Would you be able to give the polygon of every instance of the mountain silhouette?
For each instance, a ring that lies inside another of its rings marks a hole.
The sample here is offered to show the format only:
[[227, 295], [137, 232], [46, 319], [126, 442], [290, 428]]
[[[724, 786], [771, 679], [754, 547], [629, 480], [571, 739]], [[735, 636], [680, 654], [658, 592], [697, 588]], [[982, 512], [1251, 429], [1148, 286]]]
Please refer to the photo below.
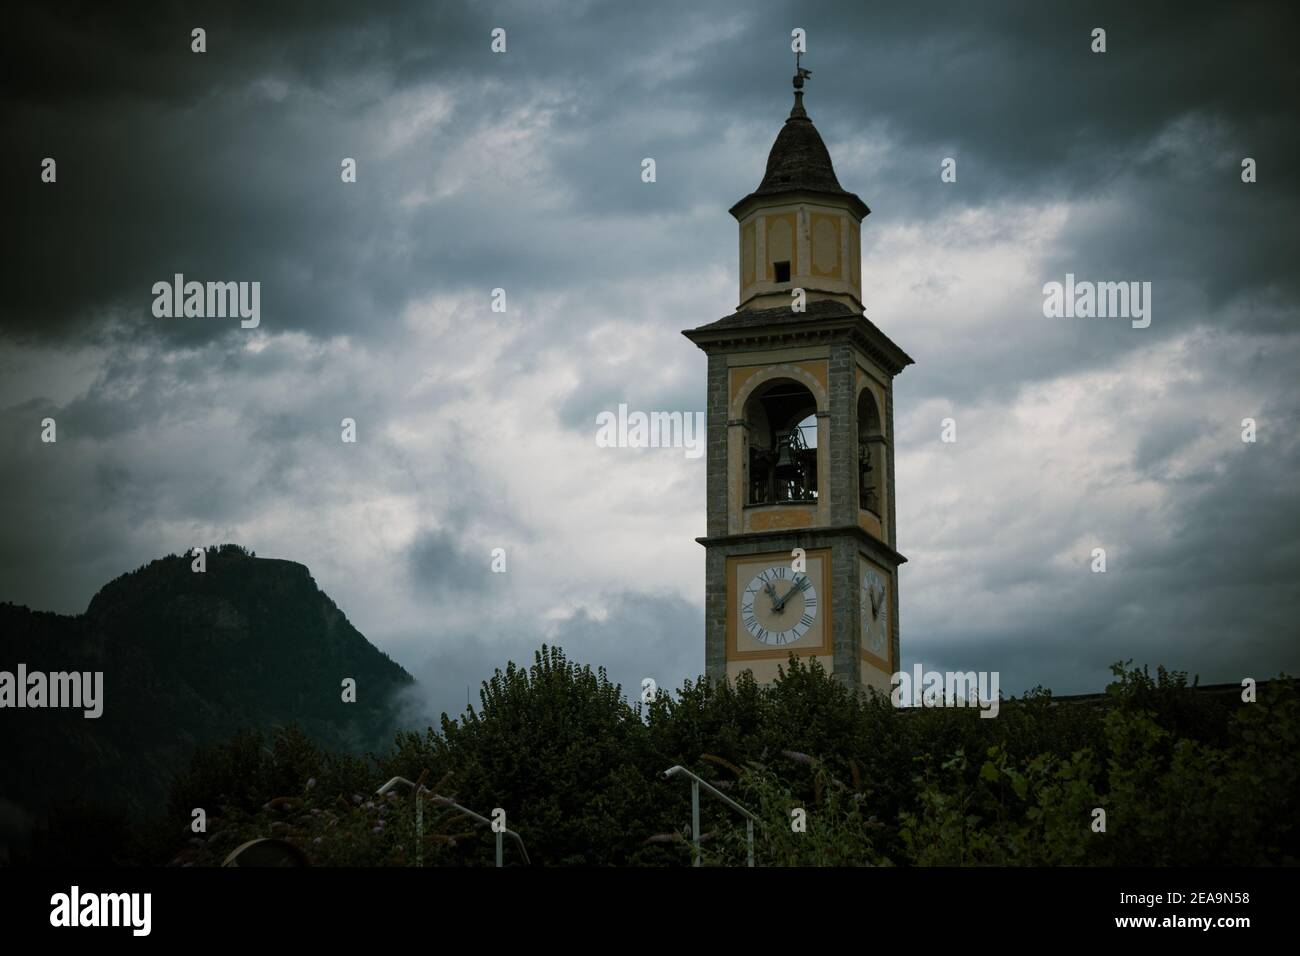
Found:
[[[319, 744], [360, 753], [392, 741], [394, 692], [414, 682], [409, 674], [356, 630], [300, 563], [256, 557], [235, 544], [206, 550], [206, 571], [193, 571], [191, 556], [168, 555], [103, 586], [81, 616], [61, 615], [0, 603], [0, 671], [16, 674], [20, 662], [28, 672], [103, 672], [102, 716], [88, 720], [80, 708], [0, 708], [4, 741], [0, 765], [0, 815], [38, 820], [52, 807], [93, 804], [141, 816], [162, 810], [174, 774], [185, 767], [196, 745], [227, 739], [242, 728], [268, 729], [294, 723]], [[355, 702], [343, 701], [343, 681], [355, 680]]]

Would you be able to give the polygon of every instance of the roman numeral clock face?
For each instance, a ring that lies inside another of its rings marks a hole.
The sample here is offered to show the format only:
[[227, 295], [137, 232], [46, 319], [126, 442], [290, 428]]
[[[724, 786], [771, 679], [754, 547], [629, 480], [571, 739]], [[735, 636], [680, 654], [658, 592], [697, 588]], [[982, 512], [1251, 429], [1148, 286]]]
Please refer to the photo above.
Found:
[[819, 609], [817, 592], [812, 582], [806, 574], [793, 571], [788, 565], [774, 565], [761, 570], [749, 581], [740, 598], [740, 625], [756, 640], [768, 646], [782, 647], [794, 644], [807, 634], [816, 621]]
[[888, 589], [886, 581], [874, 568], [866, 567], [861, 575], [861, 616], [865, 649], [878, 658], [887, 660], [889, 656], [890, 633], [889, 622]]

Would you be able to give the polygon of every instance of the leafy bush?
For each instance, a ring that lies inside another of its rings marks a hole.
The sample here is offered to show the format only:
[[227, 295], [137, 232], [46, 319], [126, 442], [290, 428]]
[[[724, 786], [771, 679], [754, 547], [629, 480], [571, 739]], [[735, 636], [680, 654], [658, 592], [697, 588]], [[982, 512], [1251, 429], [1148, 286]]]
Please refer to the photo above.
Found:
[[[1260, 700], [1229, 713], [1188, 689], [1185, 675], [1160, 671], [1154, 681], [1147, 672], [1115, 665], [1116, 681], [1107, 689], [1114, 705], [1105, 713], [1096, 744], [1066, 754], [1050, 751], [1017, 760], [1002, 746], [990, 746], [983, 761], [969, 760], [961, 749], [942, 763], [927, 756], [917, 780], [916, 807], [900, 813], [900, 833], [911, 861], [919, 865], [1294, 865], [1297, 861], [1296, 803], [1300, 777], [1295, 755], [1299, 700], [1293, 683], [1281, 679], [1262, 689]], [[1093, 826], [1097, 809], [1105, 811], [1105, 830]], [[1187, 733], [1203, 733], [1213, 742], [1193, 739]]]

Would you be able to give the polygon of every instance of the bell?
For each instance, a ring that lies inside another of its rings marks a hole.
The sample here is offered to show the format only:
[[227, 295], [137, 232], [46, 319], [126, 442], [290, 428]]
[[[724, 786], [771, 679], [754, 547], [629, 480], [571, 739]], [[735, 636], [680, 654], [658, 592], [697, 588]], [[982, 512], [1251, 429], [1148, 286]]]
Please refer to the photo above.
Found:
[[784, 437], [780, 442], [777, 460], [774, 467], [774, 475], [778, 481], [794, 481], [798, 480], [800, 473], [791, 451], [789, 439]]

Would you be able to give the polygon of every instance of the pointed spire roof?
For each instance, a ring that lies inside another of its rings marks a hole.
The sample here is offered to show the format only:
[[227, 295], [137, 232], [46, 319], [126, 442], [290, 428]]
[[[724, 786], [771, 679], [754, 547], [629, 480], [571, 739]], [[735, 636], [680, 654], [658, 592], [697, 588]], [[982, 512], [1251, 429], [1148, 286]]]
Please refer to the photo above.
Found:
[[808, 71], [802, 70], [794, 77], [794, 104], [769, 153], [764, 176], [759, 187], [731, 208], [730, 212], [740, 218], [736, 212], [758, 197], [774, 197], [785, 193], [815, 192], [850, 200], [860, 217], [865, 217], [871, 211], [858, 196], [843, 189], [836, 176], [829, 152], [803, 106], [803, 80]]

